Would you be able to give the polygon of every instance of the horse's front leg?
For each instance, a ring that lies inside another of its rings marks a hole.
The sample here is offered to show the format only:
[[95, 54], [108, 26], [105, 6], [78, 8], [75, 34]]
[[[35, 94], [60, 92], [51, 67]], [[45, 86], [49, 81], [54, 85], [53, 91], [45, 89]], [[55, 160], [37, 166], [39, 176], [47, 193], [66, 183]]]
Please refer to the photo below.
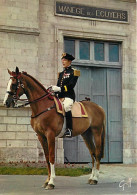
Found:
[[55, 172], [55, 164], [54, 166], [55, 162], [55, 135], [53, 131], [50, 130], [48, 131], [46, 137], [47, 135], [48, 144], [49, 154], [50, 170], [51, 170], [50, 179], [47, 186], [46, 185], [46, 189], [54, 189], [55, 185], [54, 187]]
[[49, 154], [48, 147], [47, 138], [46, 137], [39, 134], [38, 133], [38, 138], [40, 142], [44, 152], [47, 164], [48, 172], [48, 177], [42, 187], [46, 188], [47, 184], [48, 185], [50, 178], [51, 173], [49, 159]]

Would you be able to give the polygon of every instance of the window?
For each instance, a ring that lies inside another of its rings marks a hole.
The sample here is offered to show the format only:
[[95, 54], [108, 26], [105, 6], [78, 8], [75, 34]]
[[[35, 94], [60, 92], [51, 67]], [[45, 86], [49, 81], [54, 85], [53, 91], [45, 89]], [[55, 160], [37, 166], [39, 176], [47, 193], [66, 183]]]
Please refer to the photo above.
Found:
[[120, 47], [121, 44], [117, 42], [113, 42], [92, 40], [86, 39], [88, 40], [82, 39], [74, 39], [67, 37], [65, 37], [64, 40], [64, 48], [65, 52], [69, 53], [75, 56], [75, 62], [77, 62], [82, 65], [90, 64], [88, 65], [91, 66], [103, 66], [116, 66], [120, 68], [121, 66], [121, 59], [120, 52], [121, 54]]
[[90, 60], [90, 42], [82, 41], [80, 41], [80, 55], [79, 55], [81, 60]]
[[94, 46], [94, 59], [98, 61], [104, 61], [104, 43], [96, 43], [95, 41]]
[[65, 40], [64, 43], [64, 52], [68, 53], [74, 56], [75, 56], [75, 40]]
[[109, 61], [112, 62], [118, 62], [119, 60], [119, 46], [120, 45], [116, 44], [111, 43], [113, 44], [109, 43]]

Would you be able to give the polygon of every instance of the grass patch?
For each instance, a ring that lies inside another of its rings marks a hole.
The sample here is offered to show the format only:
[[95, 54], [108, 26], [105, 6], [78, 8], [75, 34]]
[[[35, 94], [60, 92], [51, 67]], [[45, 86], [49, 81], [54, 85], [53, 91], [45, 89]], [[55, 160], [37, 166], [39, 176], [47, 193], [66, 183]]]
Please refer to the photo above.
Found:
[[[36, 168], [32, 167], [34, 168], [28, 167], [23, 168], [9, 167], [0, 167], [0, 175], [47, 175], [48, 173], [47, 168]], [[55, 171], [56, 171], [56, 175], [59, 176], [79, 176], [91, 173], [91, 169], [89, 168], [56, 168]]]

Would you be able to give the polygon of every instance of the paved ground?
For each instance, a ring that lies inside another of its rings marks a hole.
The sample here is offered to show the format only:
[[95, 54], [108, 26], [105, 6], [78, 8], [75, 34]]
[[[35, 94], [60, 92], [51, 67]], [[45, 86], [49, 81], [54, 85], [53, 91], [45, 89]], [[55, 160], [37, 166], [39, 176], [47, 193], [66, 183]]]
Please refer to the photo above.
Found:
[[41, 186], [44, 182], [46, 177], [44, 176], [20, 176], [22, 175], [14, 176], [0, 175], [0, 195], [44, 195], [46, 194], [51, 195], [55, 194], [56, 195], [90, 195], [107, 194], [105, 195], [111, 194], [115, 195], [124, 194], [132, 194], [137, 195], [137, 165], [101, 165], [100, 176], [99, 182], [98, 185], [92, 186], [87, 183], [89, 176], [89, 175], [77, 177], [75, 177], [57, 176], [55, 182], [56, 185], [54, 190], [52, 190], [48, 191], [43, 188], [41, 188]]

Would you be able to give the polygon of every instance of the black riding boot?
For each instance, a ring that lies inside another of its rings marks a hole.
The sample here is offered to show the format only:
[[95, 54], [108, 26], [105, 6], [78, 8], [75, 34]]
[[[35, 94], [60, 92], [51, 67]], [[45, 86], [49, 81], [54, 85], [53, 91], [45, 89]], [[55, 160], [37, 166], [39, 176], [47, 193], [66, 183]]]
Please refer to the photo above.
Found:
[[68, 137], [72, 137], [72, 115], [71, 111], [67, 111], [69, 112], [65, 112], [66, 120], [66, 129], [65, 136]]

